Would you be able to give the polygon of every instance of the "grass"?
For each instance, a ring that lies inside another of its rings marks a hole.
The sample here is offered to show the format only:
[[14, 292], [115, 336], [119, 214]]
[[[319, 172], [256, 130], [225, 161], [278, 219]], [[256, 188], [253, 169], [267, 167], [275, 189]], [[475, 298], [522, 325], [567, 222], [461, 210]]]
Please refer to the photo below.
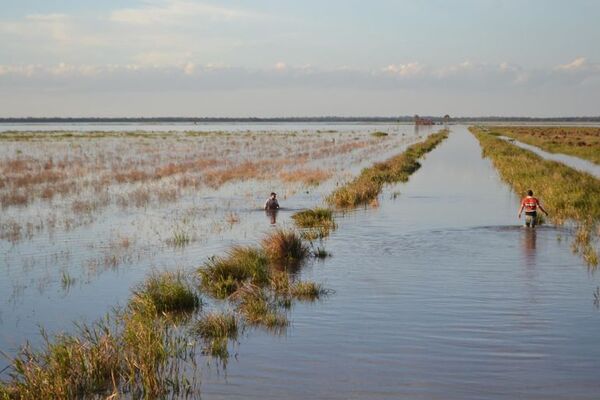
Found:
[[173, 233], [173, 237], [170, 240], [170, 242], [173, 246], [178, 247], [184, 247], [191, 242], [191, 238], [187, 232], [183, 231], [177, 231]]
[[371, 133], [371, 136], [376, 137], [385, 137], [389, 136], [389, 134], [385, 132], [380, 131], [376, 131]]
[[309, 249], [298, 234], [294, 230], [277, 229], [262, 240], [261, 244], [264, 251], [271, 263], [283, 267], [297, 267], [305, 260], [309, 253]]
[[291, 287], [291, 295], [296, 298], [300, 300], [309, 301], [313, 301], [318, 299], [322, 296], [327, 294], [328, 292], [321, 284], [309, 281], [295, 282]]
[[296, 225], [302, 228], [308, 228], [323, 227], [334, 228], [336, 227], [335, 222], [333, 215], [333, 210], [326, 208], [315, 208], [313, 209], [303, 210], [292, 215], [292, 219], [293, 219]]
[[117, 311], [92, 325], [78, 325], [74, 334], [60, 334], [50, 337], [42, 330], [43, 344], [38, 350], [25, 345], [12, 361], [8, 379], [2, 382], [3, 399], [97, 398], [114, 397], [124, 393], [133, 398], [161, 398], [169, 394], [173, 395], [189, 393], [194, 390], [193, 385], [182, 373], [182, 365], [193, 352], [188, 342], [166, 319], [156, 318], [155, 310], [151, 312], [147, 308], [140, 310], [136, 307], [129, 307], [123, 311]]
[[285, 314], [279, 311], [276, 304], [270, 300], [268, 295], [264, 289], [255, 286], [247, 285], [238, 294], [239, 304], [238, 309], [250, 325], [261, 326], [274, 330], [279, 330], [287, 326], [289, 322]]
[[312, 251], [315, 258], [323, 259], [331, 256], [331, 254], [323, 248], [322, 247], [318, 247]]
[[396, 182], [406, 182], [411, 174], [421, 167], [420, 166], [418, 159], [432, 150], [448, 136], [448, 130], [442, 130], [437, 133], [431, 135], [424, 141], [410, 146], [401, 154], [363, 170], [359, 176], [352, 181], [334, 191], [327, 199], [330, 204], [338, 208], [351, 208], [375, 202], [384, 185]]
[[228, 297], [239, 289], [242, 285], [248, 281], [258, 285], [263, 285], [267, 283], [269, 278], [269, 261], [262, 249], [246, 246], [236, 246], [231, 249], [225, 257], [211, 257], [199, 270], [202, 287], [215, 297], [222, 299]]
[[229, 356], [228, 347], [228, 341], [237, 339], [239, 327], [238, 326], [235, 315], [221, 312], [213, 312], [203, 316], [194, 326], [193, 331], [203, 339], [204, 343], [204, 353], [217, 358], [225, 362]]
[[528, 126], [516, 126], [498, 127], [489, 127], [491, 133], [510, 137], [525, 143], [535, 146], [552, 153], [562, 153], [582, 158], [600, 165], [600, 127], [576, 127], [546, 126], [542, 127]]
[[577, 225], [578, 229], [573, 246], [574, 250], [582, 253], [586, 262], [591, 266], [598, 265], [597, 253], [593, 247], [593, 234], [600, 220], [600, 181], [589, 174], [575, 170], [560, 163], [546, 160], [531, 152], [518, 147], [494, 136], [479, 128], [471, 127], [471, 131], [479, 141], [483, 150], [483, 155], [490, 158], [503, 180], [510, 184], [517, 193], [524, 194], [527, 190], [532, 189], [537, 197], [541, 198], [545, 209], [551, 214], [548, 218], [552, 223], [560, 225], [568, 221], [572, 221]]
[[139, 309], [152, 309], [159, 313], [171, 312], [190, 311], [196, 309], [200, 304], [199, 298], [185, 277], [182, 272], [165, 272], [161, 273], [153, 272], [134, 292], [132, 304]]

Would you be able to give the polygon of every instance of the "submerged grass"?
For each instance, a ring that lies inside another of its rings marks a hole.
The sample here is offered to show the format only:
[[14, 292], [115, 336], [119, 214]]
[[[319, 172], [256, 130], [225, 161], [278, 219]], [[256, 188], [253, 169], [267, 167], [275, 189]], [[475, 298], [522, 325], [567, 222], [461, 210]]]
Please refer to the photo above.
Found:
[[237, 339], [239, 329], [236, 318], [233, 314], [218, 312], [215, 312], [204, 315], [200, 320], [198, 320], [192, 330], [203, 339], [204, 345], [203, 352], [211, 356], [220, 359], [224, 364], [229, 356], [228, 345], [228, 341]]
[[327, 199], [330, 204], [338, 208], [351, 208], [366, 204], [373, 203], [377, 198], [382, 189], [384, 184], [398, 182], [406, 182], [411, 174], [417, 170], [420, 166], [418, 159], [432, 150], [448, 136], [448, 130], [445, 129], [431, 135], [424, 141], [413, 145], [409, 147], [401, 154], [381, 163], [378, 163], [371, 167], [363, 170], [359, 176], [352, 181], [333, 192]]
[[532, 189], [538, 197], [542, 198], [546, 209], [550, 212], [549, 220], [556, 224], [562, 224], [569, 220], [577, 223], [578, 231], [573, 246], [574, 250], [582, 253], [587, 263], [591, 266], [596, 266], [598, 262], [597, 252], [593, 247], [593, 233], [597, 228], [600, 216], [600, 181], [589, 174], [575, 170], [561, 163], [547, 160], [529, 151], [518, 147], [494, 136], [479, 128], [471, 127], [471, 131], [479, 141], [483, 150], [483, 155], [490, 158], [503, 180], [509, 183], [517, 193], [524, 194], [527, 190]]

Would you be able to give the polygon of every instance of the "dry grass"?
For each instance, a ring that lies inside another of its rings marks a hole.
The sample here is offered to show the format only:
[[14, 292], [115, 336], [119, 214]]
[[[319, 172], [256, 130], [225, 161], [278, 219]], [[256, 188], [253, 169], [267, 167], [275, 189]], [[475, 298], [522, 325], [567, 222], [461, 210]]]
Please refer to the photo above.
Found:
[[299, 235], [295, 232], [291, 230], [277, 229], [262, 240], [261, 244], [266, 255], [273, 264], [284, 267], [297, 267], [305, 260], [309, 253], [309, 249], [304, 243]]
[[488, 128], [492, 133], [510, 137], [528, 144], [535, 146], [552, 153], [562, 153], [586, 159], [600, 165], [600, 127], [563, 127], [545, 126], [541, 127], [529, 126], [510, 126], [504, 127], [496, 126]]

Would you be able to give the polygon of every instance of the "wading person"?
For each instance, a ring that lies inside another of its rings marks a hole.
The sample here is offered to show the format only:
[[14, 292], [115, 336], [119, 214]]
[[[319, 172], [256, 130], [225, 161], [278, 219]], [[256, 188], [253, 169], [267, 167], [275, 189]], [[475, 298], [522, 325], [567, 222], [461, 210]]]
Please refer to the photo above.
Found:
[[547, 216], [548, 214], [542, 206], [537, 198], [533, 197], [533, 190], [528, 190], [526, 197], [522, 199], [521, 204], [518, 215], [519, 220], [523, 211], [525, 211], [525, 226], [530, 227], [528, 226], [535, 227], [537, 220], [537, 209], [539, 208]]
[[266, 200], [264, 208], [266, 210], [275, 210], [279, 209], [279, 204], [276, 197], [276, 193], [272, 192], [270, 195], [270, 197]]

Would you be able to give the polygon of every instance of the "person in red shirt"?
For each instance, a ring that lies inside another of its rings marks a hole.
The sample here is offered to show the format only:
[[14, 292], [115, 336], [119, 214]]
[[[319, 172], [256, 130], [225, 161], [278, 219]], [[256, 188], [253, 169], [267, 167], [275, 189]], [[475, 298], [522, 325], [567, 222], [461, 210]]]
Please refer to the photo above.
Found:
[[533, 196], [533, 191], [528, 189], [527, 195], [521, 202], [521, 206], [518, 214], [518, 218], [521, 218], [522, 211], [525, 211], [525, 225], [528, 226], [535, 227], [537, 220], [537, 210], [538, 208], [547, 215], [549, 214], [546, 211], [541, 205], [538, 199]]

